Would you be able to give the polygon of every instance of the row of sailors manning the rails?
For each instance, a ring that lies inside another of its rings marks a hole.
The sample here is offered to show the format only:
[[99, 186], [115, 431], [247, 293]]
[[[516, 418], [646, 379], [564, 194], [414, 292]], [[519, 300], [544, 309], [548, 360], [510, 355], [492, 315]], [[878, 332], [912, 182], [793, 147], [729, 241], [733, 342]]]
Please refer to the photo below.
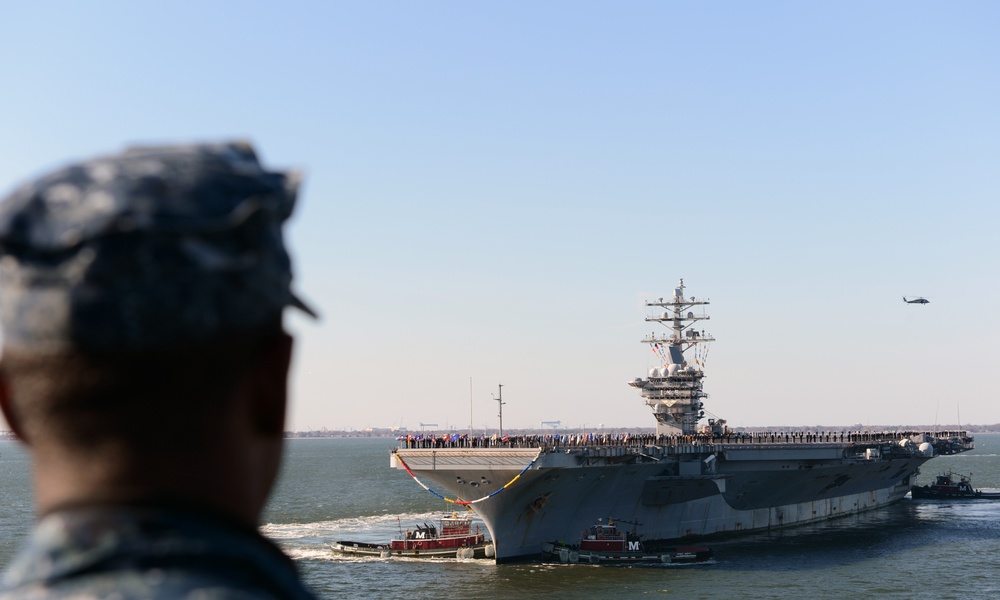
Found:
[[[660, 435], [649, 433], [595, 433], [549, 434], [470, 436], [466, 433], [460, 434], [412, 434], [396, 437], [402, 447], [418, 449], [427, 448], [541, 448], [607, 446], [626, 446], [630, 447], [659, 446], [671, 447], [715, 443], [761, 444], [770, 443], [873, 443], [884, 442], [896, 443], [905, 448], [917, 443], [921, 448], [926, 442], [926, 432], [906, 431], [887, 431], [875, 432], [853, 431], [774, 431], [736, 432], [726, 428], [722, 434], [709, 431], [691, 435]], [[940, 432], [938, 436], [963, 438], [966, 432]]]

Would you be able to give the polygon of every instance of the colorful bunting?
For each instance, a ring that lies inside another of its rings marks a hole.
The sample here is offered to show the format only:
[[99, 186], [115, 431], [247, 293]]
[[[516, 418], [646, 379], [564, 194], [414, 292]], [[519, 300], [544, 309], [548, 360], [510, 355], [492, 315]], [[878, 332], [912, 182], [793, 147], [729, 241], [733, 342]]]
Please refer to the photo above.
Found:
[[494, 496], [507, 488], [520, 478], [520, 476], [530, 468], [538, 459], [541, 455], [543, 450], [539, 449], [538, 454], [512, 479], [506, 484], [488, 495], [473, 501], [466, 501], [459, 499], [450, 499], [431, 489], [419, 480], [397, 452], [395, 456], [406, 471], [421, 487], [435, 496], [447, 502], [459, 505], [470, 506], [488, 499]]

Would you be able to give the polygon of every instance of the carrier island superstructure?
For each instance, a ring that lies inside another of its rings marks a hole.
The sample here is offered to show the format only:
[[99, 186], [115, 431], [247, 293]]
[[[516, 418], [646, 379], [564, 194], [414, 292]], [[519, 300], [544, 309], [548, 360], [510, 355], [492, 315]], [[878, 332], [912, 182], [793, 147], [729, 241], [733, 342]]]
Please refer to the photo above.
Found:
[[698, 427], [704, 416], [703, 359], [688, 360], [686, 353], [715, 340], [694, 326], [709, 316], [695, 312], [709, 302], [686, 296], [683, 279], [670, 298], [645, 303], [654, 313], [645, 320], [665, 326], [666, 331], [643, 338], [659, 359], [646, 378], [637, 378], [628, 384], [640, 390], [656, 419], [656, 434], [632, 436], [524, 436], [506, 439], [435, 438], [406, 440], [391, 453], [390, 466], [406, 470], [422, 486], [451, 503], [468, 506], [480, 515], [493, 537], [498, 563], [529, 558], [539, 554], [542, 542], [575, 538], [598, 518], [620, 518], [639, 522], [638, 531], [648, 546], [815, 522], [885, 506], [904, 498], [920, 465], [937, 454], [951, 454], [972, 449], [974, 440], [964, 433], [884, 432], [793, 433], [772, 431], [749, 434], [731, 432], [723, 419], [709, 419], [707, 426]]

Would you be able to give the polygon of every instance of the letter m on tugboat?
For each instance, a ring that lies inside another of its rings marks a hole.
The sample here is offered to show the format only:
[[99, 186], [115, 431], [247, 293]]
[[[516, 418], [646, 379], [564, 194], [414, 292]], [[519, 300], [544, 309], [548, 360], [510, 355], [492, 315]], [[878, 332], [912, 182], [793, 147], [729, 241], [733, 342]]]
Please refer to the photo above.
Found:
[[672, 563], [691, 563], [708, 561], [712, 556], [712, 552], [709, 548], [701, 546], [681, 547], [645, 547], [637, 531], [638, 521], [618, 521], [633, 525], [632, 531], [627, 532], [618, 528], [614, 519], [610, 519], [605, 524], [599, 519], [596, 524], [584, 531], [578, 543], [570, 544], [563, 542], [547, 542], [542, 545], [543, 557], [563, 563], [620, 564], [643, 562]]

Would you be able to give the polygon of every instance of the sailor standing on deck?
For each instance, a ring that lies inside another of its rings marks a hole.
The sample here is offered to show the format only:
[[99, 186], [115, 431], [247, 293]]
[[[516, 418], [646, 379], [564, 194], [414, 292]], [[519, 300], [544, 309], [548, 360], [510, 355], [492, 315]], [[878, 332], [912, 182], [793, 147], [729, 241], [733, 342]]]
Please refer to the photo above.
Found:
[[259, 517], [277, 475], [281, 454], [292, 338], [282, 329], [283, 308], [291, 305], [313, 313], [290, 292], [291, 268], [280, 230], [295, 204], [297, 177], [263, 169], [248, 143], [140, 148], [66, 167], [18, 188], [0, 204], [0, 322], [4, 339], [0, 368], [0, 405], [8, 423], [31, 453], [39, 522], [28, 542], [3, 576], [0, 598], [314, 598], [301, 583], [291, 560], [256, 530]]

